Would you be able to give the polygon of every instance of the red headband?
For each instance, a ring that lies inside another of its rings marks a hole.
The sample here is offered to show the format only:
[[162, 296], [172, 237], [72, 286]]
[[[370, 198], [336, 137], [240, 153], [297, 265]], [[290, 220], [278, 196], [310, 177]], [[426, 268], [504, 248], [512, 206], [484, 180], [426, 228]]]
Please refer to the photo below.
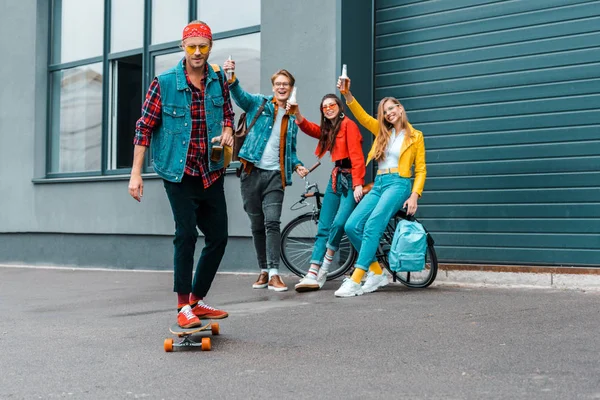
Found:
[[208, 39], [212, 41], [212, 34], [211, 30], [208, 25], [204, 24], [197, 23], [193, 23], [186, 26], [183, 31], [182, 40], [192, 37], [203, 37]]

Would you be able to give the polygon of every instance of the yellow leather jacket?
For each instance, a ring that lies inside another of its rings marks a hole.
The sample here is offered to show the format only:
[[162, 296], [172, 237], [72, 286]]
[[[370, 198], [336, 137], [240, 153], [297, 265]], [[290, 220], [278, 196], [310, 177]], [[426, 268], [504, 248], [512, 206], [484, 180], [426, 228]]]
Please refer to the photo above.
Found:
[[[416, 192], [421, 197], [426, 178], [426, 169], [424, 140], [422, 132], [415, 129], [409, 123], [409, 129], [412, 131], [412, 135], [406, 136], [401, 149], [401, 154], [398, 165], [398, 172], [400, 176], [407, 178], [411, 178], [411, 168], [414, 163], [415, 178], [413, 184], [412, 192]], [[349, 108], [359, 123], [376, 136], [379, 134], [379, 126], [378, 121], [366, 112], [355, 98], [353, 101], [347, 104]], [[368, 165], [373, 158], [374, 150], [374, 144], [368, 154], [366, 164]]]

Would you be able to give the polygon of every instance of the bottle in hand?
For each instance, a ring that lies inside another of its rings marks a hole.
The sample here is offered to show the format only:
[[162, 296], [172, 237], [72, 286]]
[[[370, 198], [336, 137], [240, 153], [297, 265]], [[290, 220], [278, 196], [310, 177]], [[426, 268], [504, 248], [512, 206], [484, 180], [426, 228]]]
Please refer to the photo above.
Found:
[[288, 113], [291, 115], [293, 115], [297, 112], [298, 108], [296, 96], [296, 92], [297, 88], [295, 87], [294, 87], [291, 94], [289, 100], [288, 98], [288, 103], [290, 106]]
[[[230, 82], [232, 80], [234, 72], [234, 69], [228, 69], [224, 72], [226, 72], [226, 74], [228, 82]], [[230, 55], [229, 54], [228, 61], [232, 61], [232, 56]]]
[[347, 75], [347, 65], [343, 63], [342, 69], [342, 73], [340, 77], [341, 83], [340, 92], [343, 94], [347, 94], [349, 90], [349, 79]]

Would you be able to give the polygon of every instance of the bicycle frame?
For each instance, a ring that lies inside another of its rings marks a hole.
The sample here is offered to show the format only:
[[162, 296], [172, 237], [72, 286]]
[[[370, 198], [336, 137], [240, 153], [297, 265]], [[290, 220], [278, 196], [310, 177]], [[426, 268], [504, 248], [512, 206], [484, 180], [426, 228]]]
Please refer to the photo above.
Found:
[[[299, 210], [307, 206], [305, 201], [310, 198], [314, 198], [316, 203], [313, 207], [312, 212], [314, 216], [315, 214], [317, 221], [318, 219], [322, 204], [321, 198], [325, 196], [320, 191], [317, 183], [310, 183], [307, 178], [308, 174], [303, 177], [305, 184], [305, 188], [304, 193], [300, 197], [302, 198], [289, 208], [294, 211]], [[309, 173], [315, 169], [321, 164], [318, 161], [314, 166], [310, 168]]]

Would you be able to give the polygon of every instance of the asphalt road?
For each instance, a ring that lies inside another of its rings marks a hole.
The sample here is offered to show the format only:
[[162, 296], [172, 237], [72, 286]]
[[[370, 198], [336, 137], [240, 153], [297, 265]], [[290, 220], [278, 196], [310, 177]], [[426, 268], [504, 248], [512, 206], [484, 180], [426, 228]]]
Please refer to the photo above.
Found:
[[[303, 294], [251, 289], [255, 275], [218, 275], [207, 302], [231, 312], [230, 318], [221, 321], [221, 336], [213, 337], [213, 351], [164, 353], [163, 340], [171, 336], [167, 328], [175, 321], [175, 295], [171, 292], [172, 274], [162, 272], [141, 272], [0, 268], [0, 399], [76, 398], [105, 399], [174, 399], [195, 398], [218, 399], [401, 399], [600, 399], [600, 293], [535, 289], [507, 289], [436, 286], [420, 291], [393, 284], [376, 293], [350, 299], [337, 299], [332, 295], [341, 282], [328, 282], [323, 291]], [[288, 276], [286, 281], [290, 287], [298, 280]]]

